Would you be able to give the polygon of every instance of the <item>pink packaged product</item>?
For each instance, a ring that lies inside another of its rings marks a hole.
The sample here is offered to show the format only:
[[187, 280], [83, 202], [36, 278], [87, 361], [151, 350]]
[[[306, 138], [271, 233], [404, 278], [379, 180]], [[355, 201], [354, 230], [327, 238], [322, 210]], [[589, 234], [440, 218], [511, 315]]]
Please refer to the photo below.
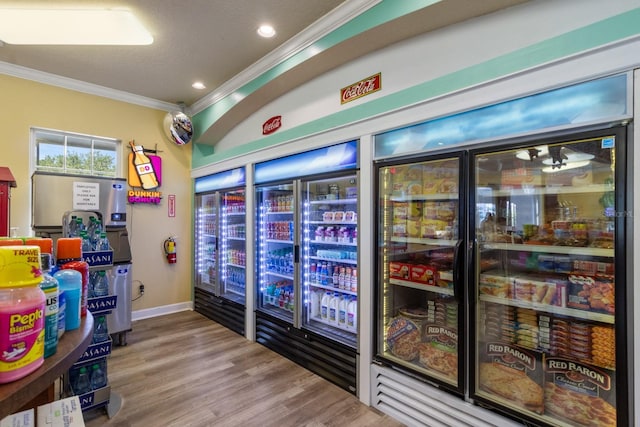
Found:
[[331, 226], [326, 228], [325, 235], [325, 241], [336, 242], [338, 233], [337, 232], [336, 227]]
[[315, 240], [318, 241], [324, 241], [325, 235], [325, 231], [324, 227], [320, 226], [316, 228], [315, 233]]

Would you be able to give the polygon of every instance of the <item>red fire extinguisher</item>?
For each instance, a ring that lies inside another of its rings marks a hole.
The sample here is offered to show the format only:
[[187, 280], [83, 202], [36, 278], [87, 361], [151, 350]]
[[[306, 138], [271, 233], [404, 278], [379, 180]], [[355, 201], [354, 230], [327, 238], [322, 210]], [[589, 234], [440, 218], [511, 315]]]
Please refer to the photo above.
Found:
[[176, 241], [174, 237], [168, 237], [164, 242], [164, 249], [168, 263], [172, 264], [176, 263], [177, 259], [176, 248]]

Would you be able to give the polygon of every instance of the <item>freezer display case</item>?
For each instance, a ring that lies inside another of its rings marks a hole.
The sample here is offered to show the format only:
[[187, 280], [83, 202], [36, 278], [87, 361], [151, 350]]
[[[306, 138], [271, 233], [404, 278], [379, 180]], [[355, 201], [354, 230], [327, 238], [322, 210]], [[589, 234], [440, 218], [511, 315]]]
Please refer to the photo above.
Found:
[[245, 330], [246, 284], [246, 196], [244, 167], [199, 178], [195, 182], [195, 223], [194, 238], [195, 243], [194, 306], [196, 311], [243, 335]]
[[378, 264], [377, 357], [397, 367], [423, 376], [454, 392], [462, 393], [464, 373], [463, 305], [462, 236], [464, 200], [461, 167], [463, 157], [459, 154], [408, 163], [389, 163], [378, 166]]
[[259, 309], [293, 324], [297, 286], [296, 273], [298, 268], [297, 263], [296, 228], [297, 223], [296, 218], [294, 183], [289, 183], [257, 187], [258, 219], [258, 256], [257, 281], [259, 285], [258, 294], [258, 305]]
[[245, 189], [221, 192], [221, 207], [220, 211], [221, 219], [221, 253], [225, 258], [225, 262], [221, 262], [220, 296], [241, 304], [245, 304], [246, 262], [246, 234]]
[[202, 195], [196, 197], [195, 242], [195, 252], [196, 256], [195, 263], [196, 271], [195, 282], [195, 286], [209, 291], [215, 293], [217, 292], [218, 276], [218, 239], [219, 235], [218, 228], [218, 212], [217, 193]]
[[357, 141], [351, 141], [270, 160], [256, 164], [254, 173], [256, 201], [256, 341], [275, 351], [350, 392], [356, 392], [358, 267], [357, 232]]
[[542, 425], [565, 425], [615, 426], [620, 405], [627, 405], [626, 396], [617, 393], [626, 387], [626, 351], [623, 337], [625, 286], [623, 262], [624, 220], [624, 183], [625, 133], [620, 130], [608, 130], [603, 133], [578, 135], [567, 139], [552, 139], [532, 145], [474, 153], [472, 158], [473, 194], [477, 208], [473, 219], [476, 251], [474, 257], [475, 335], [473, 393], [477, 399], [508, 411], [519, 413]]
[[357, 175], [337, 177], [303, 182], [302, 259], [303, 318], [301, 325], [322, 335], [329, 336], [353, 347], [357, 345], [358, 279], [357, 224], [358, 216]]

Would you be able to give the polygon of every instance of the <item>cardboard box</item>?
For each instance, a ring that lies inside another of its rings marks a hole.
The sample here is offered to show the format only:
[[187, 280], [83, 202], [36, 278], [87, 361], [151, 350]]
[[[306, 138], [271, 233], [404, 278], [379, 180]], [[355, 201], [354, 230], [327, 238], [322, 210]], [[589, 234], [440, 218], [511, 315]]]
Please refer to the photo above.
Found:
[[78, 395], [37, 407], [37, 427], [84, 427], [85, 425]]
[[24, 411], [10, 415], [4, 418], [0, 422], [0, 427], [35, 427], [35, 421], [34, 412], [33, 408], [28, 410]]
[[425, 265], [411, 265], [411, 281], [413, 282], [422, 283], [431, 286], [436, 286], [436, 280], [437, 270], [431, 266]]
[[410, 279], [411, 272], [411, 268], [410, 264], [398, 262], [390, 262], [389, 265], [390, 277], [395, 279], [406, 280]]
[[501, 189], [522, 188], [533, 186], [538, 186], [542, 185], [542, 177], [540, 169], [518, 168], [517, 169], [503, 170], [501, 178]]

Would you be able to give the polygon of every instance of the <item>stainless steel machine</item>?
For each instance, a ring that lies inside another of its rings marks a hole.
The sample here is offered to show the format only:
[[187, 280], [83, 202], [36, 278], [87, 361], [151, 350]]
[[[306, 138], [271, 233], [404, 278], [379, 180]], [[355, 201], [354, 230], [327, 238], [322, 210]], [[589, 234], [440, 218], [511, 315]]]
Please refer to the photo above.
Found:
[[115, 344], [126, 345], [126, 332], [131, 330], [132, 263], [131, 252], [126, 224], [126, 197], [127, 191], [125, 179], [100, 178], [77, 175], [64, 175], [49, 173], [37, 172], [32, 175], [32, 228], [38, 237], [51, 237], [54, 241], [54, 249], [58, 238], [63, 237], [67, 227], [65, 218], [71, 213], [85, 219], [95, 212], [101, 217], [110, 245], [113, 250], [113, 266], [107, 273], [109, 277], [110, 294], [117, 295], [117, 306], [107, 317], [107, 326]]

